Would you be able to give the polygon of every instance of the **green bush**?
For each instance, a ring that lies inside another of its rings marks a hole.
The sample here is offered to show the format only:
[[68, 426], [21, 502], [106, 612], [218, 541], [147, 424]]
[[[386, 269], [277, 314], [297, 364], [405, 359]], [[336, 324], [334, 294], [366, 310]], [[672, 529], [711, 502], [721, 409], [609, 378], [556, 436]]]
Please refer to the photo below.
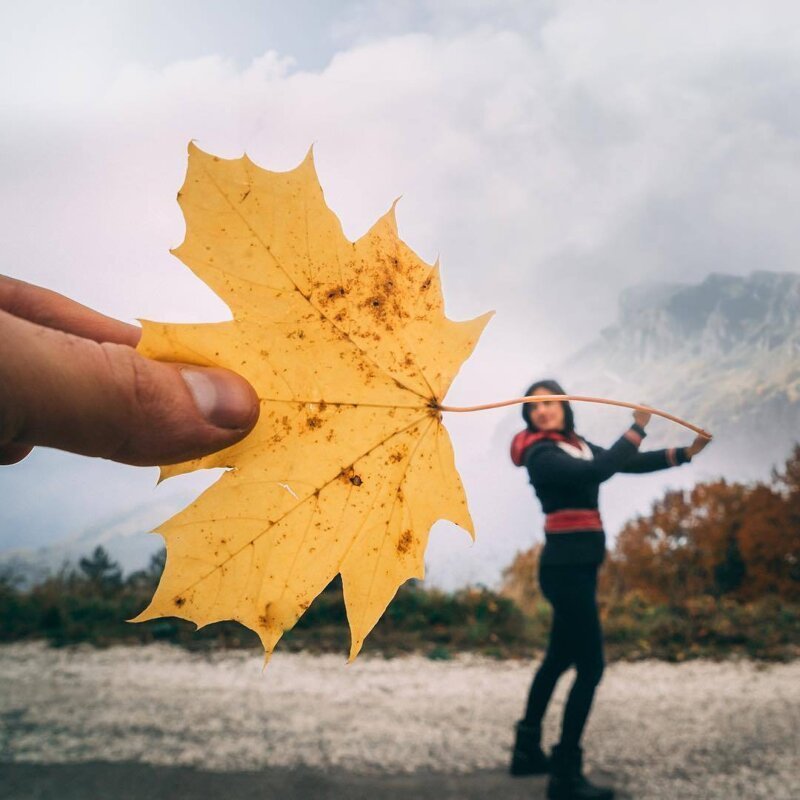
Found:
[[[57, 647], [80, 642], [103, 646], [118, 642], [173, 642], [191, 649], [259, 647], [257, 634], [234, 622], [217, 623], [197, 630], [193, 624], [173, 617], [138, 624], [126, 623], [147, 605], [163, 567], [163, 557], [155, 557], [149, 568], [123, 579], [117, 566], [101, 551], [95, 551], [76, 571], [66, 569], [34, 586], [24, 589], [13, 575], [0, 574], [0, 642], [43, 638]], [[696, 657], [720, 657], [735, 653], [771, 660], [796, 657], [800, 652], [800, 606], [769, 596], [747, 603], [707, 596], [686, 599], [679, 607], [649, 602], [640, 593], [632, 592], [602, 604], [601, 611], [608, 659], [655, 657], [675, 661]], [[480, 586], [449, 593], [423, 587], [416, 581], [408, 581], [400, 590], [366, 641], [364, 651], [390, 656], [410, 652], [425, 653], [430, 659], [446, 659], [463, 650], [495, 657], [530, 657], [546, 647], [552, 613], [548, 603], [540, 599], [530, 604], [525, 615], [511, 599]], [[348, 652], [349, 637], [341, 584], [338, 576], [316, 599], [291, 631], [286, 632], [280, 646], [288, 651]]]

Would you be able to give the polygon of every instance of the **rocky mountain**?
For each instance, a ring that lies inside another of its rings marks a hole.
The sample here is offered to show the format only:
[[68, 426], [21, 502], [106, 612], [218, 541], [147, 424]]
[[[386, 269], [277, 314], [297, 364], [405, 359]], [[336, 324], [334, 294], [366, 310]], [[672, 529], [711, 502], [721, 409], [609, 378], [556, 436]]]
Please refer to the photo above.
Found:
[[[781, 466], [795, 441], [800, 441], [800, 274], [758, 270], [745, 277], [713, 272], [699, 284], [649, 283], [633, 286], [619, 297], [618, 319], [556, 370], [569, 394], [589, 394], [650, 404], [702, 426], [715, 436], [702, 461], [724, 475], [741, 479], [765, 477], [773, 465]], [[675, 441], [675, 424], [656, 419], [649, 429], [648, 448], [663, 446], [666, 441]], [[619, 426], [617, 417], [611, 430], [608, 414], [599, 415], [582, 404], [581, 415], [593, 417], [592, 427], [612, 436]], [[690, 440], [691, 434], [685, 430], [683, 439]]]

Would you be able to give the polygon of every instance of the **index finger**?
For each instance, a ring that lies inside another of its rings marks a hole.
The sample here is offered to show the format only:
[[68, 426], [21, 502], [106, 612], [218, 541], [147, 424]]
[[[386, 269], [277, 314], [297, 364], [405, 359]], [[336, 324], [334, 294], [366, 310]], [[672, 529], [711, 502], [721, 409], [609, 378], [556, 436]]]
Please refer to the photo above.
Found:
[[128, 345], [135, 348], [141, 336], [141, 329], [95, 311], [58, 293], [8, 276], [0, 275], [0, 309], [12, 315], [46, 327], [55, 329], [101, 343], [105, 342]]

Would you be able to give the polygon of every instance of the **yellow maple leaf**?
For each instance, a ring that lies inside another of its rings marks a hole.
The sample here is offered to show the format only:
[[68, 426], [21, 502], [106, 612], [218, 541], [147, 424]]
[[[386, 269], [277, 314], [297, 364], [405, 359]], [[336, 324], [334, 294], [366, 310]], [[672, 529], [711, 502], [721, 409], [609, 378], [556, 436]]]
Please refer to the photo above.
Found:
[[174, 615], [202, 625], [231, 618], [258, 632], [268, 659], [283, 632], [291, 628], [325, 586], [340, 572], [351, 635], [351, 661], [404, 580], [424, 575], [424, 554], [431, 525], [440, 518], [449, 520], [475, 535], [439, 406], [462, 362], [469, 356], [493, 311], [465, 323], [445, 318], [438, 266], [424, 263], [398, 236], [393, 206], [362, 238], [350, 243], [324, 199], [310, 152], [298, 168], [282, 173], [263, 170], [246, 157], [226, 161], [190, 145], [187, 176], [178, 198], [186, 220], [186, 240], [173, 252], [230, 307], [233, 321], [207, 324], [144, 323], [139, 352], [151, 358], [227, 368], [241, 374], [256, 390], [262, 404], [258, 424], [243, 441], [216, 454], [162, 469], [162, 478], [201, 468], [230, 467], [219, 480], [190, 505], [156, 529], [166, 540], [166, 567], [150, 605], [133, 622]]

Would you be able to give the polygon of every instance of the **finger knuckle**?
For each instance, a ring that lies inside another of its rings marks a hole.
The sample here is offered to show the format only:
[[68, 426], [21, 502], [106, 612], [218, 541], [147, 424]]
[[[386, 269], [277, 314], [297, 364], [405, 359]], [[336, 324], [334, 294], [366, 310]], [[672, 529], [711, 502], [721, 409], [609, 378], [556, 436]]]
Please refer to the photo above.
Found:
[[112, 343], [102, 343], [100, 348], [118, 397], [114, 401], [119, 403], [121, 421], [112, 440], [112, 458], [119, 458], [135, 449], [136, 438], [141, 434], [144, 424], [156, 405], [159, 392], [158, 384], [144, 360], [130, 347]]

